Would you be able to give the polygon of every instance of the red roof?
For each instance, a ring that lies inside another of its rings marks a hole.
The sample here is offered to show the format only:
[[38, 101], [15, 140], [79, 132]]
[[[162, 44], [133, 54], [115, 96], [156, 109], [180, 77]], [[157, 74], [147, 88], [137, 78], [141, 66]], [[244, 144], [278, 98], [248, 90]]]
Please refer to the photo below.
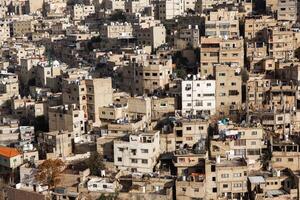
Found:
[[12, 148], [1, 146], [0, 147], [0, 156], [3, 156], [7, 158], [16, 157], [14, 156], [20, 155], [20, 153], [16, 148]]

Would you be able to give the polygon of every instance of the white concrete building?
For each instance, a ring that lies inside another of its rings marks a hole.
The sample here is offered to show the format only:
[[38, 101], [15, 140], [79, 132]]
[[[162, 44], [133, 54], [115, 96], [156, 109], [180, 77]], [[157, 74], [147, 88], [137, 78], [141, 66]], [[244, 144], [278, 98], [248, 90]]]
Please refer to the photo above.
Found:
[[116, 191], [117, 187], [117, 181], [112, 181], [108, 178], [104, 178], [94, 177], [87, 182], [87, 187], [88, 191], [93, 192], [105, 192], [112, 193]]
[[189, 80], [185, 80], [181, 82], [182, 110], [183, 114], [194, 114], [192, 115], [204, 113], [213, 114], [215, 113], [215, 104], [216, 100], [215, 93], [215, 80], [204, 80], [193, 78], [195, 79]]
[[127, 137], [120, 140], [114, 140], [114, 164], [118, 169], [131, 171], [134, 172], [148, 173], [153, 172], [153, 169], [157, 162], [157, 159], [160, 153], [159, 135], [159, 131], [147, 131], [149, 132], [136, 133], [132, 134]]

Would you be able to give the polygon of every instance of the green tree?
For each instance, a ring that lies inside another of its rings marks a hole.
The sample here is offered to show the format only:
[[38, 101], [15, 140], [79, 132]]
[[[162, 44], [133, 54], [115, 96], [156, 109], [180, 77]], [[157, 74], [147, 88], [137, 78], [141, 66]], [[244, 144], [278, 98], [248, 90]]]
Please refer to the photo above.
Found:
[[99, 176], [101, 175], [101, 170], [105, 169], [105, 167], [103, 161], [103, 156], [101, 155], [97, 152], [93, 152], [89, 158], [89, 159], [86, 160], [86, 163], [88, 167], [89, 168], [92, 175]]

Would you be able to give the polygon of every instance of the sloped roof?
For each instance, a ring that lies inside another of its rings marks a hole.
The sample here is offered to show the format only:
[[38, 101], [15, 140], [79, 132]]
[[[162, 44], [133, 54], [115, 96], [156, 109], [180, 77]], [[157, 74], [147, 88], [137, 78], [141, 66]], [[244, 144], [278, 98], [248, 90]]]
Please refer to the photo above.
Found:
[[7, 158], [16, 157], [14, 156], [20, 155], [20, 153], [16, 148], [12, 148], [1, 146], [0, 147], [0, 156], [3, 156]]

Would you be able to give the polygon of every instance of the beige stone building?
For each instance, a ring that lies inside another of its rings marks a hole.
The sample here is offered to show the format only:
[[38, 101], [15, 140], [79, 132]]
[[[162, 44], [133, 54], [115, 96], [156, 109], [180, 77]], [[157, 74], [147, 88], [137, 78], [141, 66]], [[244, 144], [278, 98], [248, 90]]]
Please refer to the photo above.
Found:
[[170, 81], [170, 76], [172, 73], [172, 61], [171, 57], [161, 57], [156, 55], [138, 54], [136, 55], [132, 55], [128, 57], [128, 61], [126, 66], [124, 66], [123, 71], [123, 84], [124, 90], [129, 90], [131, 93], [143, 95], [145, 93], [153, 93], [154, 91], [158, 91], [166, 88], [166, 87]]
[[46, 159], [63, 158], [64, 158], [71, 155], [73, 151], [73, 145], [74, 135], [72, 132], [64, 131], [54, 131], [50, 132], [41, 134], [38, 140], [42, 156], [45, 156]]
[[210, 150], [211, 156], [215, 158], [219, 156], [231, 158], [245, 158], [247, 161], [248, 167], [252, 169], [260, 169], [261, 165], [260, 164], [262, 152], [265, 147], [266, 149], [266, 144], [264, 138], [265, 137], [263, 128], [251, 127], [238, 127], [236, 126], [230, 127], [222, 125], [221, 127], [220, 124], [218, 128], [219, 132], [219, 135], [213, 136], [216, 138], [211, 140]]
[[133, 29], [131, 24], [126, 22], [125, 23], [121, 23], [115, 22], [117, 23], [111, 22], [109, 23], [111, 24], [104, 24], [100, 29], [100, 36], [104, 38], [110, 38], [108, 39], [117, 38], [131, 38], [133, 34]]
[[82, 109], [85, 113], [85, 117], [94, 122], [99, 122], [99, 107], [106, 106], [112, 103], [112, 85], [111, 78], [93, 78], [89, 77], [86, 79], [64, 79], [62, 84], [63, 98], [63, 104], [76, 104], [81, 111]]
[[73, 7], [71, 15], [73, 20], [81, 20], [90, 15], [91, 14], [95, 13], [95, 9], [94, 5], [87, 5], [79, 4], [75, 4]]
[[287, 28], [283, 27], [277, 27], [279, 26], [272, 28], [268, 29], [268, 42], [269, 56], [275, 59], [290, 59], [294, 57], [294, 52], [295, 48], [294, 37], [293, 31]]
[[206, 179], [205, 186], [206, 195], [205, 199], [216, 199], [220, 198], [235, 199], [240, 199], [244, 197], [247, 191], [247, 173], [248, 175], [247, 163], [242, 159], [236, 159], [230, 160], [222, 159], [219, 157], [214, 160], [207, 160], [205, 164], [205, 181]]
[[227, 39], [215, 37], [201, 37], [200, 44], [200, 67], [199, 72], [202, 76], [215, 75], [215, 66], [218, 64], [224, 64], [244, 68], [244, 43], [242, 38]]
[[140, 28], [134, 31], [137, 39], [138, 44], [144, 46], [151, 46], [153, 50], [154, 49], [155, 49], [163, 44], [167, 43], [166, 42], [166, 30], [163, 24], [156, 24], [156, 25], [148, 27], [149, 28]]
[[207, 36], [211, 36], [232, 37], [238, 37], [240, 36], [239, 29], [239, 25], [238, 10], [234, 9], [233, 10], [229, 10], [227, 6], [226, 8], [219, 9], [209, 12], [209, 15], [206, 15], [205, 20], [205, 35]]
[[297, 1], [293, 0], [278, 0], [277, 9], [277, 20], [287, 21], [296, 22], [297, 18]]
[[193, 29], [190, 24], [190, 26], [186, 29], [180, 29], [178, 32], [177, 36], [175, 36], [175, 39], [174, 44], [177, 49], [193, 48], [197, 48], [199, 46], [200, 38], [200, 33], [197, 25]]
[[6, 40], [10, 38], [10, 28], [8, 22], [4, 21], [0, 21], [0, 44], [1, 44], [6, 41]]
[[216, 112], [221, 115], [234, 114], [241, 108], [242, 102], [242, 78], [240, 72], [240, 68], [236, 67], [230, 67], [225, 65], [221, 65], [216, 67]]
[[270, 16], [269, 16], [261, 15], [263, 16], [247, 17], [245, 19], [245, 31], [244, 36], [245, 34], [245, 40], [253, 40], [257, 42], [266, 42], [267, 40], [267, 36], [266, 29], [269, 28], [275, 27], [277, 24], [277, 23], [276, 19]]
[[82, 110], [78, 110], [75, 104], [71, 105], [65, 105], [50, 107], [48, 111], [49, 131], [58, 131], [62, 130], [66, 131], [73, 132], [74, 136], [74, 142], [76, 143], [82, 140], [81, 136], [82, 137], [85, 133], [86, 132], [85, 127], [85, 122], [84, 111]]
[[119, 169], [127, 171], [136, 172], [148, 173], [153, 172], [158, 157], [160, 152], [159, 141], [159, 131], [148, 131], [144, 132], [133, 133], [129, 135], [125, 138], [120, 140], [114, 140], [114, 164], [118, 170]]
[[20, 20], [21, 21], [14, 21], [12, 27], [13, 25], [13, 35], [16, 36], [21, 36], [34, 32], [34, 24], [37, 22], [33, 20], [28, 20], [24, 21]]
[[19, 94], [19, 87], [18, 76], [16, 74], [10, 73], [0, 73], [0, 94], [5, 94], [9, 97], [18, 96]]

